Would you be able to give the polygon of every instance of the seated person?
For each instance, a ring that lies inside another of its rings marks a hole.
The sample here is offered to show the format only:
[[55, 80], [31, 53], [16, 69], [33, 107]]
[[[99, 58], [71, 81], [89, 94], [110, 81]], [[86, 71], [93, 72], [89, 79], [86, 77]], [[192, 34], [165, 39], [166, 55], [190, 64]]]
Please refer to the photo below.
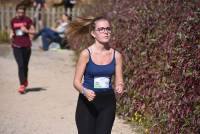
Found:
[[69, 16], [67, 14], [63, 14], [61, 18], [61, 21], [60, 21], [58, 26], [54, 29], [53, 29], [46, 27], [45, 27], [38, 32], [34, 38], [35, 39], [37, 39], [40, 35], [42, 38], [42, 49], [44, 50], [48, 50], [49, 46], [51, 42], [56, 42], [60, 44], [61, 46], [62, 42], [62, 41], [64, 37], [64, 33], [66, 29], [69, 22]]

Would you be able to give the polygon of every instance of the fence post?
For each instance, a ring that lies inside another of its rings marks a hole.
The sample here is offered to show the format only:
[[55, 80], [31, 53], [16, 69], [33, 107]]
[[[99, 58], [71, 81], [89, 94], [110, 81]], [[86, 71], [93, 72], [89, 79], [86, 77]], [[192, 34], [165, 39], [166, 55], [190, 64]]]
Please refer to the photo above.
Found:
[[4, 20], [5, 22], [4, 17], [4, 13], [5, 15], [4, 10], [4, 6], [2, 6], [1, 9], [1, 32], [3, 30], [5, 25]]

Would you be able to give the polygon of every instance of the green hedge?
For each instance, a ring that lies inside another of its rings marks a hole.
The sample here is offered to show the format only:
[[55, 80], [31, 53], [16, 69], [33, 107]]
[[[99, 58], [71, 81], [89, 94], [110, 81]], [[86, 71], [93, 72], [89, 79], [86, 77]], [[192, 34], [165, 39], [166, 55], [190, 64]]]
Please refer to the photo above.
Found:
[[[106, 14], [113, 22], [113, 29], [114, 35], [112, 39], [112, 46], [121, 51], [124, 57], [125, 94], [119, 98], [118, 105], [118, 114], [126, 119], [130, 121], [136, 122], [144, 127], [144, 133], [159, 134], [198, 134], [200, 130], [200, 47], [200, 2], [197, 0], [188, 1], [184, 0], [169, 1], [171, 0], [139, 0], [135, 1], [125, 0], [96, 0], [96, 2], [92, 5], [84, 7], [84, 12], [80, 15], [97, 15]], [[84, 47], [90, 42], [89, 38], [85, 38], [82, 40], [73, 40], [72, 44], [74, 49], [79, 50]]]

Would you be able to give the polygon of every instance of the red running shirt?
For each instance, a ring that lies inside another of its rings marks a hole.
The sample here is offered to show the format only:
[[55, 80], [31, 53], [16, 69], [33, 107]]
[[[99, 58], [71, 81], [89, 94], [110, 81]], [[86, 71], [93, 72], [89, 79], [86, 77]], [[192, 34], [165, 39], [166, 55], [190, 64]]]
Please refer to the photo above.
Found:
[[31, 47], [32, 43], [31, 45], [31, 41], [29, 35], [29, 34], [23, 32], [20, 28], [23, 26], [25, 26], [28, 30], [33, 23], [31, 19], [25, 16], [21, 18], [18, 18], [16, 17], [11, 20], [11, 27], [13, 31], [14, 34], [12, 44], [13, 47]]

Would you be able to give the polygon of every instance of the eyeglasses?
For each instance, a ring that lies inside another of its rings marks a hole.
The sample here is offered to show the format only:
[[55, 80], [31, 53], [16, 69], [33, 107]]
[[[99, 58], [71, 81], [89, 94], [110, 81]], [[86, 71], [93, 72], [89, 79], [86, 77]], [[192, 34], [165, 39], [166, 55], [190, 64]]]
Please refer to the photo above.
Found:
[[112, 31], [111, 27], [105, 27], [107, 28], [103, 27], [100, 27], [95, 30], [98, 31], [100, 33], [107, 33], [105, 32], [110, 33], [111, 33], [111, 29]]

